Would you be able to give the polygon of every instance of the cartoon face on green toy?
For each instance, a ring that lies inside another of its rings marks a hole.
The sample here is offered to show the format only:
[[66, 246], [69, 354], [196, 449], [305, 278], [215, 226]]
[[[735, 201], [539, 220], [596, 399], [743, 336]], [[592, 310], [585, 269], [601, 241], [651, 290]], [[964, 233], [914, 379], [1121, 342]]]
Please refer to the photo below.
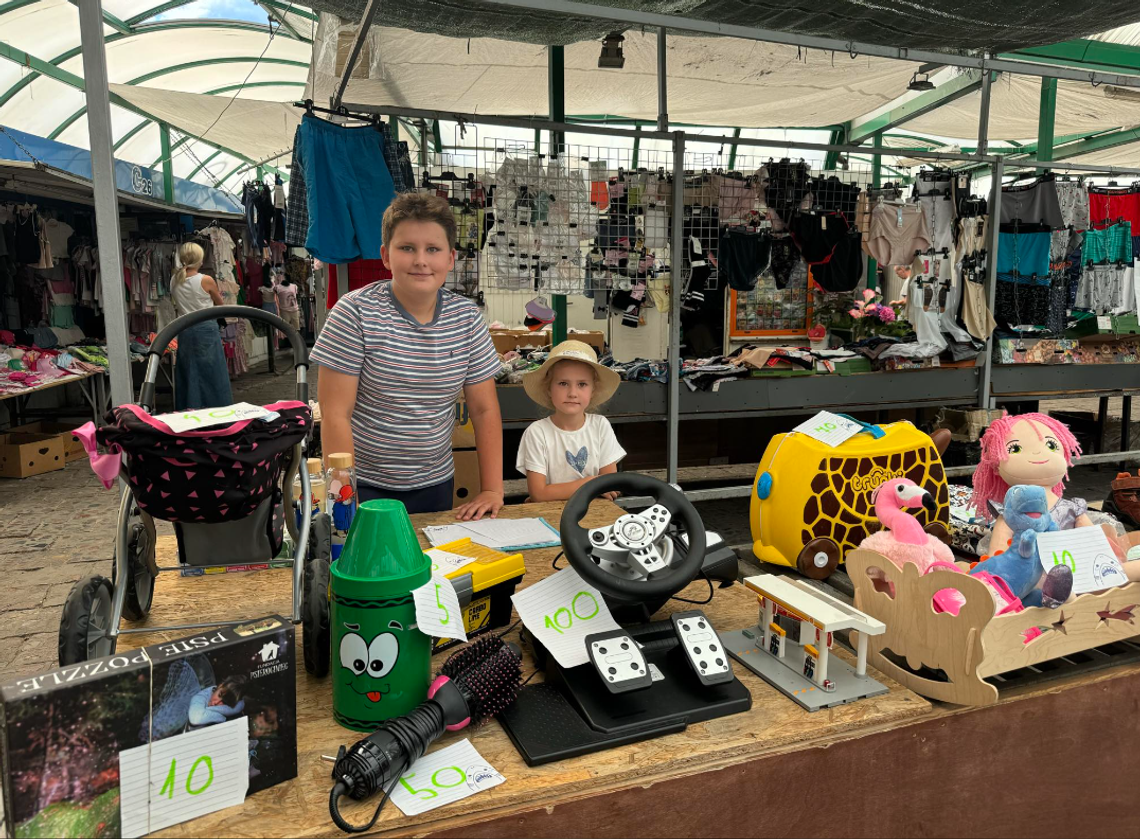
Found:
[[362, 635], [358, 624], [344, 623], [345, 634], [341, 638], [339, 653], [340, 670], [337, 677], [354, 693], [372, 703], [383, 703], [389, 695], [393, 701], [398, 701], [404, 693], [400, 689], [393, 695], [392, 681], [388, 678], [399, 661], [401, 647], [400, 636], [405, 634], [405, 628], [397, 621], [393, 620], [388, 623], [388, 630], [377, 635], [369, 640]]

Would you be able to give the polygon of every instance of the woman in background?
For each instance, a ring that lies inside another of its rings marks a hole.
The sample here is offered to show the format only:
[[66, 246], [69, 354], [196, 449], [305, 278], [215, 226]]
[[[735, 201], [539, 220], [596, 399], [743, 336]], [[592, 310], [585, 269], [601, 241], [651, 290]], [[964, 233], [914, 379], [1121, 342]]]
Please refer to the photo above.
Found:
[[[217, 322], [211, 319], [184, 330], [178, 334], [178, 348], [175, 359], [175, 410], [180, 411], [226, 406], [233, 403], [227, 365]], [[203, 249], [195, 243], [187, 242], [180, 247], [178, 254], [180, 266], [173, 275], [171, 293], [178, 316], [221, 305], [223, 301], [216, 280], [199, 272], [205, 256]]]

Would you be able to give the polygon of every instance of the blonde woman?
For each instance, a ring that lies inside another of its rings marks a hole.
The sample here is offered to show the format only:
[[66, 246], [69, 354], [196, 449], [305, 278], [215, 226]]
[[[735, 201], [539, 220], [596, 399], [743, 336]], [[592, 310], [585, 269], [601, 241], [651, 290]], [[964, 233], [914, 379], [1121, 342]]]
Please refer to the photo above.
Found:
[[[207, 320], [179, 333], [175, 369], [175, 410], [180, 411], [226, 406], [233, 402], [227, 366], [218, 326], [216, 320]], [[178, 254], [180, 266], [173, 275], [171, 293], [178, 316], [222, 305], [223, 301], [216, 280], [199, 272], [205, 256], [203, 249], [195, 243], [187, 242], [180, 247]]]

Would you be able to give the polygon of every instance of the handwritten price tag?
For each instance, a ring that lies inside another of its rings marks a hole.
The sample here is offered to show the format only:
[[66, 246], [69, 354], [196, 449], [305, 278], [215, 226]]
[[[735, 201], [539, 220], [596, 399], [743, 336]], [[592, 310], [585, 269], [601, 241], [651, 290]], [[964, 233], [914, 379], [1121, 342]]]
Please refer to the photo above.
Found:
[[416, 607], [417, 623], [420, 631], [432, 637], [467, 640], [462, 612], [454, 587], [449, 580], [441, 576], [433, 575], [429, 582], [412, 592]]
[[575, 667], [589, 662], [585, 641], [587, 635], [619, 628], [605, 604], [600, 592], [587, 583], [571, 568], [566, 568], [554, 575], [513, 595], [512, 600], [521, 620], [527, 628], [548, 650], [563, 667]]
[[862, 426], [850, 420], [827, 411], [821, 411], [815, 417], [795, 427], [794, 431], [805, 434], [829, 446], [836, 447], [863, 430]]
[[1037, 538], [1040, 560], [1046, 573], [1056, 565], [1063, 564], [1069, 566], [1074, 576], [1074, 594], [1098, 591], [1125, 584], [1128, 580], [1115, 555], [1104, 531], [1098, 526], [1088, 526], [1069, 530], [1038, 534]]
[[241, 804], [245, 799], [249, 778], [249, 734], [248, 717], [242, 717], [120, 752], [120, 768], [122, 837], [138, 837], [228, 807]]
[[255, 419], [269, 421], [278, 419], [280, 414], [252, 404], [244, 402], [222, 407], [185, 412], [179, 412], [154, 416], [153, 418], [166, 424], [175, 434], [245, 420]]
[[434, 548], [425, 552], [432, 562], [432, 573], [445, 576], [471, 563], [476, 562], [476, 558], [452, 553], [438, 548]]
[[486, 761], [468, 740], [464, 739], [460, 742], [422, 757], [403, 775], [393, 791], [391, 801], [407, 816], [417, 815], [465, 798], [505, 782], [505, 778]]

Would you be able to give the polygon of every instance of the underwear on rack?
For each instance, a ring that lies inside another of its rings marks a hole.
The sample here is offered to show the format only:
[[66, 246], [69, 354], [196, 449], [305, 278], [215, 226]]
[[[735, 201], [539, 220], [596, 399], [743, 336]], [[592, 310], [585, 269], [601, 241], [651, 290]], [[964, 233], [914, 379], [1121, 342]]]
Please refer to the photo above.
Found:
[[801, 257], [790, 236], [772, 239], [771, 252], [769, 267], [769, 271], [778, 289], [783, 289], [788, 286], [793, 272], [797, 265], [801, 261]]
[[1017, 222], [1032, 224], [1041, 224], [1053, 229], [1066, 226], [1061, 211], [1055, 182], [1050, 178], [1023, 186], [1003, 187], [1001, 199], [1001, 224]]
[[1030, 277], [1042, 278], [1049, 276], [1052, 233], [1047, 232], [1025, 233], [999, 232], [999, 246], [997, 260], [997, 270], [999, 274], [1017, 274], [1023, 278]]
[[1116, 224], [1121, 220], [1130, 223], [1134, 229], [1140, 229], [1140, 192], [1132, 189], [1124, 190], [1091, 187], [1088, 191], [1089, 212], [1091, 227], [1099, 230]]
[[933, 247], [928, 232], [929, 226], [925, 207], [921, 204], [885, 204], [877, 204], [872, 210], [868, 236], [865, 249], [882, 266], [912, 265], [916, 252], [925, 251]]
[[852, 229], [847, 231], [837, 244], [828, 262], [811, 266], [811, 274], [816, 283], [828, 292], [850, 292], [856, 288], [863, 276], [864, 263], [862, 245], [862, 238], [858, 230]]
[[1082, 257], [1085, 263], [1131, 263], [1133, 258], [1132, 237], [1132, 224], [1125, 222], [1100, 229], [1091, 229], [1085, 233]]
[[979, 340], [987, 340], [996, 325], [987, 304], [985, 285], [984, 281], [975, 281], [964, 275], [961, 280], [963, 285], [962, 318], [967, 330], [971, 336]]
[[846, 221], [838, 214], [823, 214], [801, 213], [792, 218], [790, 225], [792, 236], [804, 259], [811, 265], [827, 262], [832, 256], [836, 248], [846, 237], [849, 227]]
[[770, 264], [772, 252], [772, 237], [765, 231], [756, 232], [744, 229], [725, 227], [721, 229], [718, 254], [720, 271], [730, 287], [738, 291], [749, 291], [755, 288], [760, 274], [766, 270]]

